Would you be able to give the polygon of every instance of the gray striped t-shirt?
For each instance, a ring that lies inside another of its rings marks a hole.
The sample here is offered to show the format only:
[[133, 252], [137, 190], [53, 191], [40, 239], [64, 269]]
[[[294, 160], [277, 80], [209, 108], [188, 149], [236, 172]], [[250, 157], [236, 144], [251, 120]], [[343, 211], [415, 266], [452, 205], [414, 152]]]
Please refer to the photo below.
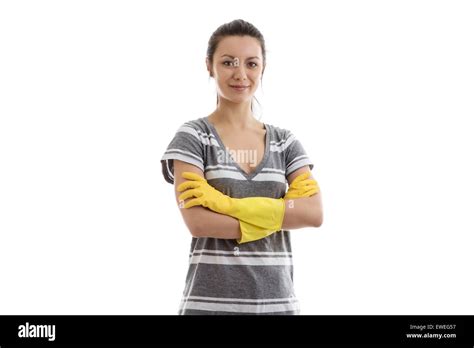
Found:
[[[293, 281], [293, 268], [291, 244], [289, 231], [283, 230], [260, 240], [239, 245], [234, 239], [202, 238], [192, 238], [189, 259], [189, 266], [182, 299], [178, 313], [186, 315], [193, 314], [299, 314], [299, 304], [294, 292]], [[281, 198], [285, 195], [288, 175], [303, 166], [314, 167], [301, 144], [290, 131], [266, 123], [265, 148], [263, 158], [251, 174], [247, 174], [229, 155], [215, 128], [205, 116], [185, 123], [179, 128], [166, 150], [161, 160], [164, 178], [168, 183], [174, 184], [173, 160], [177, 159], [194, 165], [202, 170], [208, 183], [226, 195], [236, 198], [260, 196], [260, 197]]]

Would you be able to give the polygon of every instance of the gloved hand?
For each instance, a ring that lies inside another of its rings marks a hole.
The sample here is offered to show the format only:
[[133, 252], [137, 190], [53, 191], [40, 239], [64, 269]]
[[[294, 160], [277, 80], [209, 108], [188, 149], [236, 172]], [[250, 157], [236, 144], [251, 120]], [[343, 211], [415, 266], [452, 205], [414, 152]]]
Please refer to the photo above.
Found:
[[[289, 199], [307, 197], [309, 197], [319, 192], [319, 187], [316, 180], [308, 179], [310, 176], [310, 172], [305, 172], [305, 173], [298, 175], [292, 182], [284, 198], [285, 200]], [[253, 225], [240, 220], [240, 229], [243, 236], [246, 236], [246, 241], [250, 241], [260, 239], [268, 236], [275, 232], [275, 231], [270, 230]]]
[[291, 199], [296, 198], [309, 197], [319, 192], [319, 187], [317, 181], [312, 179], [308, 179], [310, 176], [310, 172], [305, 172], [305, 173], [298, 175], [292, 182], [289, 187], [289, 188], [284, 197], [284, 199]]
[[189, 208], [198, 205], [206, 207], [216, 212], [234, 217], [239, 219], [241, 232], [242, 236], [238, 243], [242, 243], [252, 241], [263, 238], [281, 229], [285, 211], [285, 202], [283, 198], [278, 199], [263, 197], [232, 198], [220, 192], [207, 183], [206, 179], [192, 172], [183, 172], [182, 177], [189, 180], [180, 184], [177, 188], [178, 192], [184, 192], [177, 198], [181, 201], [190, 198], [194, 198], [185, 203], [184, 208]]

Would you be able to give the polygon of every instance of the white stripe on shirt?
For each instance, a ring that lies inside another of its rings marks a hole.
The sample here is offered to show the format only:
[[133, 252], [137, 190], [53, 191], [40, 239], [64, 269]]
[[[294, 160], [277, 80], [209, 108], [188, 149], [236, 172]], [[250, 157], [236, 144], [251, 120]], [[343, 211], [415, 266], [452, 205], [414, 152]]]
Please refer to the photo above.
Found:
[[238, 180], [247, 180], [240, 172], [228, 170], [214, 170], [210, 171], [207, 171], [205, 174], [206, 180], [221, 178], [230, 178]]
[[205, 145], [209, 145], [213, 146], [220, 147], [219, 143], [217, 141], [214, 137], [215, 136], [202, 132], [201, 132], [191, 127], [187, 126], [183, 126], [178, 129], [177, 133], [181, 132], [193, 135], [198, 140]]
[[209, 264], [232, 265], [238, 265], [261, 266], [288, 266], [293, 265], [292, 259], [288, 257], [251, 257], [229, 256], [222, 255], [224, 256], [202, 255], [194, 255], [190, 257], [189, 262], [191, 264], [197, 264], [202, 263]]
[[284, 184], [286, 184], [286, 178], [284, 175], [275, 173], [258, 173], [254, 178], [253, 176], [252, 181], [271, 181], [280, 182]]
[[[252, 255], [259, 256], [257, 255], [268, 256], [292, 256], [292, 252], [287, 252], [261, 251], [240, 251], [239, 249], [238, 253], [242, 255]], [[189, 253], [191, 257], [194, 252], [194, 254], [201, 253], [222, 254], [233, 254], [237, 251], [220, 250], [202, 249], [198, 250], [194, 250], [193, 253]]]
[[180, 310], [187, 310], [191, 309], [200, 310], [210, 311], [252, 313], [261, 313], [295, 311], [299, 312], [300, 310], [298, 301], [290, 303], [276, 304], [239, 304], [223, 303], [207, 302], [187, 301], [182, 303]]
[[270, 144], [270, 151], [275, 152], [281, 152], [285, 151], [287, 147], [291, 145], [291, 143], [297, 139], [295, 137], [292, 133], [289, 138], [285, 140], [285, 142], [280, 145], [274, 144]]

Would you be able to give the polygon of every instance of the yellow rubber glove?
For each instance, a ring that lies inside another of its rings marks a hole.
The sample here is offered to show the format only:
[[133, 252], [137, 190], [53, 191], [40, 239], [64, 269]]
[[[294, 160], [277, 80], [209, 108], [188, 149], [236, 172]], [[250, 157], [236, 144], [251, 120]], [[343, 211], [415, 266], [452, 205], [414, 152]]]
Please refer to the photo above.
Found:
[[283, 199], [291, 199], [296, 198], [309, 197], [319, 192], [319, 187], [317, 181], [312, 179], [308, 179], [310, 176], [310, 172], [306, 172], [299, 175], [294, 179], [290, 185], [289, 189], [285, 195]]
[[240, 229], [241, 233], [241, 238], [235, 240], [240, 244], [254, 241], [262, 239], [272, 234], [281, 230], [281, 228], [278, 230], [268, 229], [251, 224], [241, 220], [239, 220]]
[[240, 222], [241, 232], [242, 236], [238, 243], [242, 243], [252, 241], [263, 238], [274, 232], [281, 230], [283, 220], [285, 211], [285, 202], [283, 198], [278, 199], [263, 197], [232, 198], [220, 192], [207, 183], [206, 179], [192, 172], [182, 172], [182, 178], [189, 179], [178, 186], [178, 192], [184, 192], [177, 198], [181, 201], [191, 198], [188, 202], [185, 203], [184, 208], [189, 208], [198, 205], [206, 207], [216, 212], [237, 218]]
[[[285, 200], [288, 199], [298, 198], [309, 197], [319, 192], [319, 187], [316, 181], [312, 179], [308, 179], [310, 176], [310, 172], [305, 172], [305, 173], [298, 175], [292, 182], [284, 198]], [[242, 235], [246, 237], [246, 241], [250, 241], [260, 239], [266, 237], [277, 231], [270, 230], [244, 222], [245, 221], [240, 221], [240, 227]]]

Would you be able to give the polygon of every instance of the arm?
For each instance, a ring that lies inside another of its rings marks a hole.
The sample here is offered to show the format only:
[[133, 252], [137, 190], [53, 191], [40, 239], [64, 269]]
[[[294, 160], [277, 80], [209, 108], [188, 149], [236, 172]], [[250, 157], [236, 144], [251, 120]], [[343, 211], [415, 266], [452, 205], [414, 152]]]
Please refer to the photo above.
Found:
[[[230, 216], [240, 217], [250, 213], [252, 209], [260, 209], [260, 212], [249, 220], [247, 215], [245, 221], [255, 223], [263, 228], [257, 231], [253, 227], [248, 231], [249, 225], [245, 227], [246, 240], [270, 233], [277, 220], [270, 220], [263, 224], [264, 214], [263, 209], [267, 207], [279, 205], [276, 200], [263, 197], [261, 201], [250, 198], [239, 199], [233, 200], [212, 188], [205, 180], [202, 171], [194, 166], [175, 160], [177, 167], [175, 167], [175, 179], [177, 203], [182, 206], [179, 200], [180, 193], [177, 186], [186, 181], [180, 174], [191, 169], [192, 174], [196, 174], [196, 180], [190, 172], [187, 178], [204, 183], [203, 191], [197, 196], [198, 192], [189, 191], [189, 195], [182, 194], [187, 197], [204, 197], [203, 201], [193, 203], [197, 205], [180, 210], [188, 228], [195, 237], [209, 237], [229, 239], [240, 239], [242, 235], [240, 221]], [[281, 210], [283, 224], [280, 223], [280, 229], [293, 229], [305, 227], [319, 227], [322, 222], [322, 212], [319, 194], [310, 197], [285, 200], [281, 200], [285, 207], [285, 211]], [[309, 171], [309, 167], [304, 167], [289, 175], [290, 183], [299, 175]], [[194, 182], [192, 186], [186, 184], [186, 188], [195, 187]], [[218, 205], [222, 196], [223, 206]], [[203, 207], [201, 205], [209, 206], [213, 211]], [[221, 214], [214, 212], [218, 210]], [[186, 190], [183, 186], [182, 190]]]
[[[321, 196], [320, 192], [310, 197], [298, 198], [285, 200], [285, 213], [282, 226], [282, 229], [295, 229], [307, 227], [320, 227], [323, 220], [323, 214]], [[308, 166], [305, 166], [288, 175], [288, 182], [291, 183], [299, 175], [310, 170]], [[314, 179], [311, 175], [310, 179]]]
[[[181, 208], [180, 211], [184, 221], [192, 236], [197, 238], [202, 237], [209, 237], [225, 239], [239, 239], [241, 236], [239, 220], [233, 217], [213, 212], [211, 210], [201, 206], [195, 206], [188, 209]], [[177, 191], [177, 187], [186, 180], [181, 175], [184, 171], [192, 172], [204, 177], [203, 173], [198, 167], [179, 160], [174, 160], [174, 180], [176, 201], [179, 208], [180, 204], [178, 198], [181, 193]]]

